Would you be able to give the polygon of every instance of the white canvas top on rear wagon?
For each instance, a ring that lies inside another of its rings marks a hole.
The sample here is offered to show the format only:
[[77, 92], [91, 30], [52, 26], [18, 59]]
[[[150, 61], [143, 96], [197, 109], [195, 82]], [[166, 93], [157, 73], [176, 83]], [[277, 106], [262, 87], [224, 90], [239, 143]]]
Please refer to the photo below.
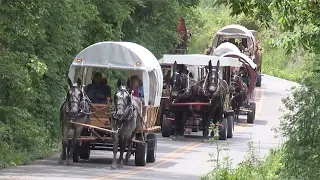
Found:
[[137, 75], [141, 78], [143, 82], [144, 96], [144, 101], [145, 105], [158, 106], [160, 105], [163, 83], [163, 76], [159, 62], [156, 58], [149, 50], [142, 46], [134, 43], [128, 42], [117, 42], [108, 41], [104, 42], [101, 42], [91, 45], [80, 52], [74, 59], [70, 66], [68, 75], [72, 82], [74, 82], [75, 76], [76, 67], [84, 67], [84, 74], [86, 74], [84, 81], [84, 85], [85, 84], [91, 81], [91, 77], [93, 68], [102, 68], [113, 69], [126, 70], [127, 77], [133, 75]]
[[208, 66], [209, 61], [211, 60], [213, 65], [216, 65], [219, 59], [220, 61], [220, 66], [233, 66], [237, 67], [242, 65], [241, 64], [238, 59], [234, 58], [226, 57], [221, 57], [208, 55], [196, 54], [176, 55], [171, 55], [165, 54], [162, 59], [159, 60], [160, 64], [163, 65], [173, 65], [176, 60], [177, 64], [181, 64], [193, 66]]
[[[198, 70], [202, 67], [208, 66], [210, 59], [214, 67], [217, 63], [219, 59], [220, 63], [220, 68], [227, 67], [239, 67], [243, 64], [238, 60], [240, 59], [229, 57], [222, 57], [209, 55], [195, 54], [174, 55], [171, 55], [165, 54], [162, 59], [158, 60], [162, 66], [171, 66], [171, 70], [173, 67], [174, 62], [177, 62], [177, 64], [182, 64], [186, 65], [188, 70], [193, 74], [194, 78], [200, 80], [201, 75], [199, 74], [205, 74], [205, 72], [202, 73]], [[222, 77], [222, 74], [219, 75]], [[172, 75], [173, 71], [171, 71]]]

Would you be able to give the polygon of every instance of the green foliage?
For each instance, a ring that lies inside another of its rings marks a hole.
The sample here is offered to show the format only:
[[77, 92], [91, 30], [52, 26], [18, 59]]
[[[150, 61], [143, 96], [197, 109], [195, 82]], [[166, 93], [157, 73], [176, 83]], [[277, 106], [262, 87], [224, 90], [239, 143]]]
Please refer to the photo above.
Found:
[[[83, 48], [100, 41], [117, 40], [131, 41], [136, 42], [148, 48], [158, 57], [171, 49], [172, 43], [179, 40], [176, 31], [177, 18], [187, 13], [190, 7], [197, 5], [198, 1], [159, 0], [155, 1], [149, 0], [59, 0], [13, 1], [1, 0], [0, 5], [0, 115], [0, 136], [2, 142], [0, 148], [0, 168], [23, 163], [49, 155], [57, 150], [60, 138], [59, 108], [65, 97], [66, 83], [66, 73], [73, 58]], [[118, 78], [124, 74], [120, 71], [104, 71], [112, 87]]]
[[[302, 87], [295, 89], [291, 95], [282, 102], [285, 104], [285, 114], [278, 129], [279, 132], [286, 140], [282, 147], [281, 154], [278, 158], [280, 161], [274, 161], [279, 168], [278, 179], [284, 180], [299, 179], [309, 180], [319, 179], [319, 135], [319, 104], [320, 96], [319, 92], [320, 88], [319, 73], [320, 61], [319, 57], [320, 53], [320, 42], [318, 41], [320, 34], [320, 24], [319, 9], [320, 5], [319, 1], [295, 0], [278, 0], [260, 1], [256, 0], [250, 1], [217, 0], [217, 4], [222, 4], [230, 6], [232, 10], [232, 15], [238, 15], [244, 13], [248, 16], [253, 17], [266, 27], [276, 27], [277, 33], [273, 34], [272, 42], [267, 43], [271, 46], [263, 46], [263, 48], [267, 48], [264, 53], [263, 64], [264, 71], [273, 73], [283, 77], [294, 80], [300, 80]], [[281, 72], [279, 68], [286, 67]], [[288, 59], [290, 59], [289, 63], [284, 62]], [[260, 178], [253, 178], [249, 176], [251, 180]], [[284, 51], [291, 54], [283, 54]], [[274, 157], [270, 154], [268, 158]], [[296, 66], [289, 66], [294, 63]], [[243, 172], [250, 172], [248, 169]], [[272, 62], [274, 66], [269, 66]]]
[[[189, 53], [203, 53], [206, 48], [207, 48], [208, 44], [212, 44], [210, 43], [212, 42], [215, 32], [224, 26], [232, 23], [237, 19], [235, 18], [230, 18], [229, 13], [232, 11], [230, 11], [226, 8], [222, 8], [204, 7], [204, 8], [200, 6], [192, 9], [191, 13], [187, 19], [187, 25], [190, 30], [192, 33], [192, 39], [189, 45]], [[216, 14], [220, 14], [217, 17]]]
[[279, 179], [279, 169], [281, 166], [279, 160], [282, 154], [280, 150], [271, 150], [269, 154], [266, 158], [260, 158], [258, 154], [250, 142], [249, 143], [249, 149], [245, 160], [234, 168], [232, 167], [232, 163], [230, 159], [226, 158], [221, 162], [219, 167], [214, 169], [209, 173], [201, 177], [202, 180], [249, 180], [254, 179], [261, 180], [274, 180]]
[[207, 174], [201, 177], [202, 180], [249, 180], [253, 179], [270, 180], [274, 180], [281, 179], [279, 175], [279, 171], [282, 166], [280, 160], [283, 154], [282, 150], [270, 150], [269, 155], [265, 158], [260, 158], [259, 154], [253, 145], [253, 142], [249, 141], [248, 144], [248, 151], [245, 157], [244, 161], [235, 167], [233, 166], [232, 161], [229, 157], [223, 157], [222, 154], [224, 152], [229, 151], [227, 144], [223, 144], [219, 143], [219, 128], [212, 125], [211, 129], [214, 131], [214, 137], [210, 140], [216, 147], [216, 152], [209, 155], [213, 158], [208, 161], [213, 162], [214, 169]]
[[320, 95], [319, 91], [311, 88], [308, 89], [303, 86], [294, 89], [293, 93], [288, 97], [283, 100], [285, 106], [286, 114], [283, 118], [279, 131], [287, 140], [284, 144], [284, 152], [281, 160], [284, 165], [281, 171], [281, 175], [282, 179], [302, 179], [309, 180], [318, 179], [320, 174], [318, 170], [319, 168], [319, 136], [320, 128], [318, 120], [320, 113], [319, 109]]

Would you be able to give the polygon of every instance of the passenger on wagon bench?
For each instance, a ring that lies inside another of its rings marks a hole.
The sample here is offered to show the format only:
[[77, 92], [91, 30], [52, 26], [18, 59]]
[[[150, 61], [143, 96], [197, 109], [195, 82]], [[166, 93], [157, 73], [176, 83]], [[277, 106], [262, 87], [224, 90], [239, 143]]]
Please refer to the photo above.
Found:
[[132, 76], [131, 75], [129, 82], [129, 90], [132, 91], [133, 91], [133, 96], [140, 98], [139, 97], [139, 89], [138, 91], [139, 83], [139, 77], [136, 75]]
[[100, 72], [96, 72], [94, 75], [92, 82], [92, 84], [89, 84], [86, 88], [85, 90], [92, 103], [106, 103], [107, 101], [109, 102], [111, 95], [111, 91], [110, 87], [105, 84], [102, 80], [102, 76]]

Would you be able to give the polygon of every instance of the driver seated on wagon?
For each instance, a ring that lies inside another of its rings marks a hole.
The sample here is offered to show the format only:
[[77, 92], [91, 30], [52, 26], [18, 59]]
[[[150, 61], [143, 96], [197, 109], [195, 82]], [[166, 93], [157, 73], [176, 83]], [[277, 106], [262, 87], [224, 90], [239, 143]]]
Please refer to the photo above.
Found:
[[91, 85], [90, 83], [85, 89], [86, 92], [92, 103], [100, 103], [102, 104], [110, 102], [111, 93], [111, 89], [110, 86], [107, 85], [105, 81], [104, 83], [103, 80], [102, 76], [100, 72], [96, 72], [94, 75]]

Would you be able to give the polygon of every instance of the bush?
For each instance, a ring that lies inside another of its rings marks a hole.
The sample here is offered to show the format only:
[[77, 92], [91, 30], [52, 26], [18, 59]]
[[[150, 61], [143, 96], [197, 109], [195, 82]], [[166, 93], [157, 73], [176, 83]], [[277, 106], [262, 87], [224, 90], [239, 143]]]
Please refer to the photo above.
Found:
[[[248, 142], [248, 151], [244, 161], [234, 167], [232, 165], [232, 160], [229, 159], [229, 157], [219, 157], [221, 152], [219, 151], [229, 151], [225, 146], [219, 146], [217, 142], [216, 144], [217, 148], [216, 157], [211, 161], [215, 162], [215, 167], [212, 171], [205, 175], [200, 178], [203, 180], [249, 180], [253, 179], [266, 180], [275, 180], [279, 178], [279, 170], [281, 167], [280, 159], [281, 159], [283, 153], [281, 149], [275, 150], [271, 150], [266, 158], [261, 158], [254, 147], [252, 142]], [[215, 138], [216, 143], [218, 140], [218, 138]]]

